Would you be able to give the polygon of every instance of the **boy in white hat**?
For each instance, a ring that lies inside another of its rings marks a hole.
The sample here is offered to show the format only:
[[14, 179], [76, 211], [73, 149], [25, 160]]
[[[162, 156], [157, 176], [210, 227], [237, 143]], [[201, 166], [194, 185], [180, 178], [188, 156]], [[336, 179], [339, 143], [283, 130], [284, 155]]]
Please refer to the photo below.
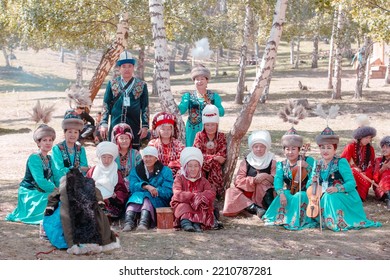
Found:
[[133, 144], [133, 148], [139, 150], [140, 146], [140, 141], [147, 136], [149, 125], [149, 104], [147, 84], [143, 81], [134, 76], [134, 71], [136, 60], [129, 51], [126, 50], [121, 53], [116, 65], [119, 69], [121, 75], [109, 81], [103, 100], [103, 108], [102, 119], [100, 129], [101, 138], [110, 140], [111, 134], [113, 127], [119, 123], [126, 123], [131, 126], [134, 135]]
[[180, 173], [178, 173], [175, 179], [173, 187], [173, 196], [170, 204], [174, 212], [174, 226], [190, 232], [202, 232], [203, 229], [210, 229], [214, 224], [214, 208], [215, 192], [206, 178], [202, 177], [201, 167], [203, 163], [203, 154], [198, 148], [192, 147], [186, 147], [182, 152], [180, 157], [181, 167]]

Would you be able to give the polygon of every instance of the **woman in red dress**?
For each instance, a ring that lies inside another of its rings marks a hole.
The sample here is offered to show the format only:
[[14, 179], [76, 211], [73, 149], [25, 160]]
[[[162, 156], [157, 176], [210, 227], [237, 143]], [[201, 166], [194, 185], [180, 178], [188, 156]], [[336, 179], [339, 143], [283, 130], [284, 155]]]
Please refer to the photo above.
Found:
[[374, 190], [376, 198], [380, 200], [385, 200], [387, 209], [390, 210], [390, 136], [386, 136], [381, 140], [380, 145], [382, 153], [382, 156], [376, 158], [375, 162], [375, 166], [373, 178], [377, 185], [378, 186], [374, 186]]

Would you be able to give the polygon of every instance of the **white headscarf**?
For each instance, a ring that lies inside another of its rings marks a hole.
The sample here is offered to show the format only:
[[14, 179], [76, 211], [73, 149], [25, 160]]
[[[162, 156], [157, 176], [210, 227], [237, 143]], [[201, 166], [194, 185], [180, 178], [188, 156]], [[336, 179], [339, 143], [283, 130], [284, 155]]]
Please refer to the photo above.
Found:
[[[183, 174], [185, 178], [193, 182], [201, 178], [202, 174], [201, 170], [203, 163], [203, 155], [200, 149], [199, 149], [195, 147], [187, 147], [182, 150], [180, 157], [181, 169], [181, 174]], [[191, 178], [188, 176], [187, 167], [188, 162], [192, 160], [195, 160], [199, 162], [200, 166], [200, 170], [196, 178]]]
[[[118, 182], [118, 168], [117, 164], [115, 160], [118, 155], [118, 147], [114, 143], [107, 141], [103, 141], [97, 146], [96, 150], [96, 154], [98, 158], [98, 163], [95, 168], [92, 177], [94, 179], [96, 187], [100, 190], [104, 199], [111, 197], [113, 195], [115, 187]], [[106, 154], [113, 155], [113, 160], [111, 164], [107, 167], [102, 164], [101, 156]]]
[[[271, 141], [272, 143], [271, 137], [268, 131], [264, 130], [259, 130], [261, 131], [255, 131], [249, 136], [248, 141], [248, 145], [251, 151], [247, 156], [247, 162], [253, 167], [258, 170], [264, 169], [268, 167], [270, 163], [274, 158], [274, 153], [269, 152], [269, 151], [271, 147]], [[258, 144], [256, 143], [260, 143], [266, 146], [266, 150], [263, 156], [259, 157], [254, 154], [252, 149], [254, 144]]]

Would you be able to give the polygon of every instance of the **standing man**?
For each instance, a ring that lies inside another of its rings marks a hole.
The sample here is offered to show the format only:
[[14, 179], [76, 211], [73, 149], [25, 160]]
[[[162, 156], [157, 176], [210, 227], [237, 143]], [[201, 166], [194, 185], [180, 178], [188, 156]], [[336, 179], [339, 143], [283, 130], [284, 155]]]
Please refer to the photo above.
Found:
[[[112, 129], [116, 124], [123, 123], [127, 123], [132, 129], [134, 133], [133, 148], [139, 150], [140, 146], [140, 140], [147, 136], [149, 125], [149, 105], [147, 84], [136, 77], [133, 77], [136, 60], [129, 51], [125, 51], [120, 54], [119, 59], [115, 65], [118, 66], [121, 75], [108, 82], [103, 101], [103, 111], [100, 131], [102, 138], [110, 140]], [[111, 116], [109, 128], [108, 127], [109, 117]]]

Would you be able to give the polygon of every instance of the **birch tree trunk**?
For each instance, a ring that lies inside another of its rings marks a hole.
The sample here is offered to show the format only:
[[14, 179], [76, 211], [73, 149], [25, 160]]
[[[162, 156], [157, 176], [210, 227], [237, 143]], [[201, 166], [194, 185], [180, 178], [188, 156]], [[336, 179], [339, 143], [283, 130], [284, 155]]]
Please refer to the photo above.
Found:
[[83, 83], [83, 66], [82, 57], [81, 53], [79, 49], [78, 48], [75, 52], [75, 57], [76, 75], [76, 80], [75, 84], [77, 88], [78, 87], [81, 88]]
[[175, 73], [177, 71], [175, 70], [176, 56], [178, 47], [178, 43], [176, 42], [175, 41], [174, 46], [172, 49], [171, 57], [169, 61], [169, 71], [170, 75], [171, 73]]
[[235, 101], [236, 104], [242, 104], [244, 92], [245, 82], [246, 71], [247, 57], [247, 51], [248, 47], [247, 45], [249, 38], [250, 23], [251, 15], [251, 9], [249, 5], [250, 4], [246, 4], [246, 10], [244, 23], [244, 27], [243, 42], [241, 46], [239, 69], [238, 78]]
[[151, 19], [153, 40], [154, 41], [155, 55], [155, 81], [160, 103], [163, 111], [169, 112], [175, 115], [177, 119], [177, 124], [179, 131], [178, 139], [184, 143], [185, 136], [184, 132], [185, 130], [184, 123], [179, 112], [178, 107], [173, 98], [170, 85], [169, 62], [166, 34], [164, 25], [163, 14], [163, 7], [162, 0], [149, 0], [149, 11]]
[[219, 57], [220, 57], [218, 50], [216, 52], [216, 56], [215, 71], [215, 77], [218, 77], [219, 75], [219, 67], [220, 61]]
[[336, 32], [335, 43], [336, 47], [335, 60], [335, 74], [334, 76], [335, 80], [333, 85], [332, 98], [333, 99], [341, 99], [341, 85], [342, 63], [342, 31], [344, 23], [344, 13], [343, 9], [342, 4], [339, 4], [338, 17]]
[[[369, 88], [370, 86], [369, 84], [370, 80], [370, 76], [371, 64], [370, 66], [371, 62], [370, 61], [371, 55], [369, 55], [368, 54], [367, 59], [365, 74], [365, 88]], [[369, 53], [371, 54], [371, 52]]]
[[365, 79], [367, 60], [370, 52], [370, 39], [367, 37], [365, 37], [364, 43], [363, 47], [359, 49], [359, 54], [357, 60], [358, 60], [357, 65], [357, 81], [356, 79], [354, 98], [357, 99], [361, 99], [363, 95], [363, 89], [362, 91], [364, 81]]
[[188, 58], [188, 56], [190, 48], [189, 44], [185, 44], [185, 46], [183, 52], [182, 59], [184, 63]]
[[294, 50], [295, 46], [294, 39], [293, 37], [290, 42], [290, 64], [293, 65], [294, 65], [294, 59], [295, 55]]
[[139, 79], [144, 80], [145, 66], [145, 47], [146, 46], [142, 45], [139, 50], [139, 52], [137, 64], [136, 75]]
[[333, 87], [333, 78], [334, 72], [333, 74], [334, 66], [334, 42], [337, 25], [338, 12], [336, 9], [334, 12], [333, 24], [332, 29], [332, 33], [330, 43], [328, 71], [328, 89], [332, 89]]
[[313, 39], [313, 46], [312, 61], [311, 68], [318, 68], [318, 49], [319, 37], [317, 34]]
[[385, 85], [386, 85], [390, 84], [390, 56], [389, 54], [388, 60], [386, 72], [385, 77]]
[[104, 81], [110, 70], [119, 58], [120, 54], [125, 48], [127, 44], [126, 40], [128, 36], [129, 27], [128, 26], [128, 15], [129, 14], [125, 13], [118, 24], [117, 29], [117, 33], [116, 38], [111, 47], [106, 50], [102, 57], [100, 62], [95, 71], [94, 75], [91, 80], [89, 84], [89, 88], [91, 101], [93, 101], [98, 93], [100, 88]]
[[4, 47], [3, 45], [2, 50], [5, 61], [6, 67], [10, 67], [11, 66], [9, 56], [7, 53], [5, 45]]
[[272, 70], [274, 65], [278, 47], [282, 33], [283, 25], [285, 21], [285, 16], [288, 0], [278, 0], [275, 7], [274, 17], [269, 39], [268, 39], [261, 63], [260, 69], [257, 73], [248, 97], [242, 108], [234, 125], [228, 135], [228, 154], [227, 159], [224, 165], [224, 184], [225, 188], [231, 187], [230, 186], [239, 154], [241, 141], [247, 132], [249, 128], [260, 97], [267, 83], [267, 80]]
[[60, 52], [60, 62], [63, 63], [64, 63], [64, 49], [61, 45]]
[[300, 36], [298, 36], [297, 39], [297, 43], [296, 58], [294, 68], [297, 69], [299, 68], [300, 54]]

